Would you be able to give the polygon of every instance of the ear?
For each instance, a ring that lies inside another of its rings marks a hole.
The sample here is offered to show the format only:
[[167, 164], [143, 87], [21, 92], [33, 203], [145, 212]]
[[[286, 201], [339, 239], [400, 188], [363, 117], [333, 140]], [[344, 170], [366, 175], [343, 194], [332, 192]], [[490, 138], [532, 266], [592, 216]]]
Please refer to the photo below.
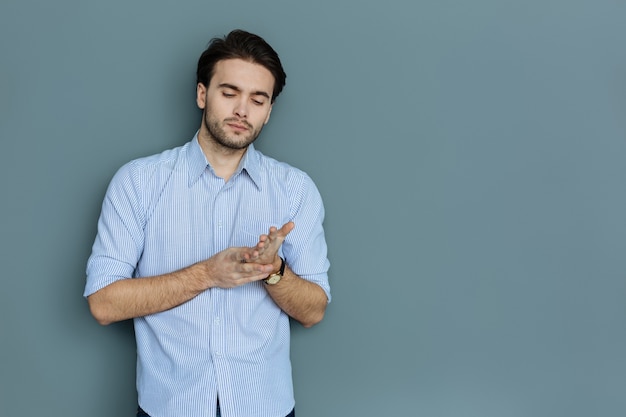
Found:
[[206, 99], [207, 87], [203, 84], [198, 82], [197, 87], [197, 96], [196, 98], [197, 104], [200, 109], [204, 109], [206, 105]]
[[267, 124], [270, 118], [271, 112], [273, 107], [273, 103], [269, 105], [271, 106], [270, 107], [266, 118], [264, 122], [264, 125]]

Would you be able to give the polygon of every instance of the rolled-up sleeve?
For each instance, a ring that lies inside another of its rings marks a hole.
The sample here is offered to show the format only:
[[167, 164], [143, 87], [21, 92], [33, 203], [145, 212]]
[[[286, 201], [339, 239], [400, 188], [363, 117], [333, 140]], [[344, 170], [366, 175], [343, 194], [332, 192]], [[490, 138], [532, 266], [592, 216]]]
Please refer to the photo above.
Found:
[[131, 162], [118, 170], [109, 185], [104, 199], [98, 224], [97, 235], [94, 242], [91, 255], [87, 263], [87, 278], [84, 295], [86, 297], [118, 280], [132, 277], [142, 252], [144, 237], [143, 233], [145, 218], [140, 196], [138, 192], [137, 179], [133, 174], [133, 163]]
[[292, 219], [296, 225], [294, 229], [287, 237], [283, 245], [283, 253], [292, 271], [302, 278], [318, 284], [325, 292], [330, 303], [331, 297], [328, 276], [328, 270], [330, 265], [327, 255], [327, 246], [323, 226], [325, 212], [321, 196], [316, 186], [308, 175], [303, 174], [300, 184], [296, 187], [297, 191], [292, 208]]

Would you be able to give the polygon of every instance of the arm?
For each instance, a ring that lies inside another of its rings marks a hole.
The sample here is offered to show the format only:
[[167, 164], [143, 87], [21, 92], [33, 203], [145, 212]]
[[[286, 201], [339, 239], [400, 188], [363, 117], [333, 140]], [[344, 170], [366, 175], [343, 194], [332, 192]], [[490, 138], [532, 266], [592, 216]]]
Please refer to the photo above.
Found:
[[[305, 327], [312, 327], [323, 319], [328, 301], [326, 294], [321, 287], [300, 277], [286, 266], [284, 276], [276, 285], [266, 285], [267, 291], [277, 305], [291, 317], [298, 321]], [[278, 255], [278, 250], [289, 233], [295, 226], [293, 222], [289, 222], [279, 229], [271, 227], [268, 235], [261, 235], [256, 248], [256, 258], [246, 256], [246, 260], [263, 263], [272, 262], [274, 273], [280, 269], [281, 261]]]
[[228, 288], [265, 278], [272, 269], [272, 265], [262, 265], [258, 263], [242, 263], [243, 258], [254, 256], [254, 248], [230, 248], [215, 254], [208, 259], [185, 267], [170, 273], [154, 276], [131, 278], [144, 249], [144, 231], [151, 194], [160, 189], [160, 181], [153, 181], [148, 185], [140, 182], [156, 175], [151, 171], [144, 172], [134, 161], [120, 168], [111, 182], [104, 200], [93, 250], [87, 266], [87, 283], [85, 292], [93, 316], [103, 325], [165, 311], [187, 302], [208, 288], [217, 287]]
[[230, 288], [242, 285], [254, 281], [266, 278], [273, 269], [273, 265], [254, 262], [241, 262], [245, 258], [257, 257], [255, 249], [245, 248], [229, 248], [204, 261], [172, 273], [157, 276], [119, 280], [95, 292], [87, 298], [91, 312], [100, 324], [105, 325], [122, 320], [139, 317], [171, 309], [193, 298], [205, 290], [213, 287]]
[[[325, 293], [321, 287], [314, 283], [302, 279], [286, 267], [283, 277], [277, 285], [266, 285], [268, 292], [277, 305], [290, 316], [299, 322], [305, 327], [311, 327], [319, 322], [323, 319], [328, 301]], [[277, 263], [280, 265], [280, 258]]]

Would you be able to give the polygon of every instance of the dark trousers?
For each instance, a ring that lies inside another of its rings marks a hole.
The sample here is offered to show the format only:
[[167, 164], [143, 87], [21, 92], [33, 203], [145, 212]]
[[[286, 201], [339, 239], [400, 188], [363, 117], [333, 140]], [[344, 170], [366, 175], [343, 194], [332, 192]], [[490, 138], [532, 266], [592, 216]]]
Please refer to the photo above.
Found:
[[[142, 407], [138, 407], [137, 416], [138, 417], [150, 417], [145, 411], [140, 408]], [[295, 417], [295, 409], [293, 409], [286, 417]], [[221, 416], [219, 408], [219, 405], [218, 408], [216, 417], [220, 417]]]

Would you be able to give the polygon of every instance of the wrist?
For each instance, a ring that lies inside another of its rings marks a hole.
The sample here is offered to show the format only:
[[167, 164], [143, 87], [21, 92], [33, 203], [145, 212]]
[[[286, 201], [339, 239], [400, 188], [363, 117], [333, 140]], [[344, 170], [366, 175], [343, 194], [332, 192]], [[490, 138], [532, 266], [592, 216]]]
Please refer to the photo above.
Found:
[[186, 284], [187, 289], [197, 294], [207, 289], [213, 285], [207, 278], [211, 276], [209, 262], [198, 262], [176, 273]]
[[272, 273], [264, 280], [265, 284], [270, 285], [276, 285], [282, 278], [284, 274], [285, 268], [285, 260], [279, 257], [280, 265], [277, 272]]
[[280, 272], [284, 261], [280, 256], [276, 255], [272, 263], [273, 267], [272, 273], [269, 275], [281, 273]]

